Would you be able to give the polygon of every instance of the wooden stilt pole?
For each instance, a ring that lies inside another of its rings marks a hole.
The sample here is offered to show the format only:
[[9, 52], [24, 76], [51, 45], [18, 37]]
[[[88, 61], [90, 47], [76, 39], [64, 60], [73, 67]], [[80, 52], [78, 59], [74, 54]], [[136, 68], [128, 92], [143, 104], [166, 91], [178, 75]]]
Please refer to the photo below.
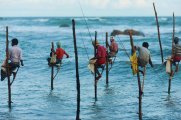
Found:
[[[139, 120], [142, 120], [142, 91], [141, 87], [140, 76], [139, 71], [137, 73], [138, 84], [139, 94]], [[132, 34], [133, 33], [129, 32], [130, 37], [130, 41], [132, 50], [132, 54], [137, 51], [135, 49], [134, 47], [134, 44], [132, 36]], [[138, 71], [139, 69], [140, 68], [137, 69]], [[138, 67], [139, 67], [139, 66], [138, 65]]]
[[108, 47], [109, 49], [108, 42], [108, 33], [106, 31], [106, 49], [107, 53], [106, 62], [106, 84], [108, 85], [109, 80], [108, 76], [109, 78], [109, 69], [108, 71], [109, 67], [108, 69], [109, 65], [108, 51]]
[[139, 91], [139, 120], [142, 120], [142, 94], [141, 85], [139, 71], [137, 74], [138, 83]]
[[[96, 72], [97, 68], [97, 64], [95, 64], [94, 69], [95, 73], [94, 76], [95, 82], [94, 86], [95, 96], [95, 101], [97, 101], [97, 85], [96, 76], [97, 78]], [[95, 39], [94, 52], [94, 57], [96, 57], [96, 53], [97, 53], [96, 47], [97, 35], [97, 31], [95, 31]]]
[[[54, 65], [51, 65], [51, 90], [55, 89], [54, 88], [53, 84], [54, 78]], [[54, 50], [54, 43], [52, 41], [52, 50]], [[52, 53], [52, 57], [53, 55], [55, 53]]]
[[74, 45], [75, 57], [75, 61], [76, 65], [75, 63], [76, 67], [76, 76], [77, 90], [77, 109], [76, 120], [80, 120], [80, 116], [79, 118], [80, 114], [80, 82], [79, 77], [78, 62], [78, 54], [77, 49], [76, 38], [75, 27], [75, 23], [74, 18], [72, 21], [73, 31]]
[[157, 25], [158, 37], [160, 48], [161, 57], [162, 63], [164, 62], [163, 55], [162, 46], [161, 42], [160, 33], [159, 25], [158, 18], [155, 6], [154, 2], [153, 4], [154, 9], [155, 13], [155, 16]]
[[171, 86], [171, 84], [172, 76], [170, 75], [168, 83], [168, 94], [170, 94]]
[[144, 72], [143, 70], [144, 74], [142, 84], [142, 89], [141, 89], [143, 93], [144, 89], [144, 82], [146, 74], [146, 65], [144, 68]]
[[8, 105], [10, 109], [11, 107], [11, 101], [12, 103], [11, 98], [11, 88], [10, 75], [11, 74], [9, 69], [10, 67], [8, 63], [9, 57], [9, 46], [8, 33], [8, 27], [6, 27], [6, 69], [8, 81]]
[[[172, 56], [173, 54], [173, 46], [175, 34], [175, 17], [173, 12], [173, 28], [172, 41]], [[170, 94], [171, 86], [172, 74], [170, 74], [168, 84], [168, 94]], [[172, 62], [171, 65], [171, 71], [173, 72], [172, 66]]]

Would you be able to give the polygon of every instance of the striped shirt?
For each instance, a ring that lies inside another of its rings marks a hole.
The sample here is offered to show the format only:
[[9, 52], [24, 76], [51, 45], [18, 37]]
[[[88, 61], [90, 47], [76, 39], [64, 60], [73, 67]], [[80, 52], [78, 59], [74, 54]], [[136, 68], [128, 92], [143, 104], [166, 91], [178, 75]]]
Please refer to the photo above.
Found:
[[181, 45], [177, 44], [176, 44], [174, 45], [173, 46], [173, 55], [176, 56], [181, 56]]

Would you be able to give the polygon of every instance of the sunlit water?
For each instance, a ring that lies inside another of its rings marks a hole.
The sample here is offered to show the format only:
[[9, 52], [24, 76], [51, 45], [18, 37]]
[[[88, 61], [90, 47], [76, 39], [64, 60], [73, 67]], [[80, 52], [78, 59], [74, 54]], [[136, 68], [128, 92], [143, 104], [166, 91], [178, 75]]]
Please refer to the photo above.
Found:
[[[12, 86], [12, 100], [13, 102], [11, 111], [8, 107], [8, 98], [7, 79], [0, 83], [0, 119], [5, 120], [7, 119], [12, 120], [71, 120], [75, 119], [76, 113], [76, 89], [75, 64], [73, 42], [71, 20], [73, 18], [0, 18], [0, 63], [5, 59], [5, 26], [9, 26], [9, 39], [11, 40], [13, 36], [19, 39], [19, 45], [23, 50], [23, 57], [25, 66], [20, 68], [15, 81]], [[116, 41], [118, 42], [120, 47], [118, 55], [112, 68], [109, 75], [109, 85], [106, 87], [105, 72], [98, 83], [98, 101], [95, 102], [94, 97], [94, 85], [93, 76], [87, 68], [88, 58], [92, 58], [94, 51], [91, 43], [91, 39], [83, 18], [75, 18], [76, 24], [77, 41], [79, 58], [79, 67], [81, 90], [81, 99], [80, 116], [82, 120], [133, 120], [138, 119], [138, 92], [137, 77], [132, 75], [131, 69], [128, 60], [129, 60], [121, 46], [122, 41], [129, 54], [130, 52], [129, 36], [122, 36], [116, 37]], [[114, 29], [123, 30], [129, 28], [135, 29], [145, 33], [145, 37], [133, 37], [136, 45], [141, 46], [142, 42], [145, 41], [149, 42], [154, 68], [152, 68], [148, 65], [147, 69], [142, 107], [144, 120], [177, 120], [181, 119], [181, 88], [181, 71], [177, 72], [172, 80], [171, 95], [167, 94], [168, 86], [168, 75], [165, 71], [165, 66], [161, 65], [161, 60], [158, 40], [157, 37], [157, 30], [154, 17], [115, 17], [111, 18], [105, 17], [92, 17], [87, 19], [88, 26], [93, 40], [94, 38], [94, 31], [98, 31], [98, 39], [100, 43], [105, 45], [105, 32], [110, 32]], [[49, 55], [52, 40], [55, 43], [60, 40], [63, 47], [71, 57], [68, 59], [64, 59], [61, 69], [54, 82], [54, 90], [50, 91], [50, 77], [51, 69], [48, 67], [46, 59]], [[159, 18], [162, 44], [163, 45], [164, 59], [171, 54], [172, 24], [172, 17], [163, 17]], [[176, 35], [181, 37], [181, 17], [176, 17]], [[86, 53], [87, 48], [88, 57]], [[84, 48], [85, 43], [86, 48]]]

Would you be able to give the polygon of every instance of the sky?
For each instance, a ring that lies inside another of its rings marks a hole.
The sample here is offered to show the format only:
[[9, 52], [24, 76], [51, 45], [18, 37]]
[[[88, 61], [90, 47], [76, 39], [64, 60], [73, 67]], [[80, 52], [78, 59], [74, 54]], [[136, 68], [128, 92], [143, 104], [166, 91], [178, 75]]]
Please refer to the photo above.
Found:
[[[0, 17], [15, 17], [13, 16], [20, 17], [25, 16], [29, 17], [38, 16], [82, 16], [81, 7], [82, 7], [85, 16], [154, 16], [153, 3], [154, 2], [156, 6], [157, 12], [159, 16], [172, 16], [173, 12], [175, 13], [175, 16], [181, 16], [181, 0], [0, 0]], [[80, 8], [79, 2], [81, 6]]]

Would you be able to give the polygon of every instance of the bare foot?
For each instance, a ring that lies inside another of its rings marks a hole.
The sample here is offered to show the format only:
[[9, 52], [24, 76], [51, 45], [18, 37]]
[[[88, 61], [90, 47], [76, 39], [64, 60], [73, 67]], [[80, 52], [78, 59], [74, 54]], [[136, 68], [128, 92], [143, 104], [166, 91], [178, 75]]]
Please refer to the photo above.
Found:
[[175, 72], [178, 72], [179, 68], [179, 66], [177, 64], [176, 67]]

